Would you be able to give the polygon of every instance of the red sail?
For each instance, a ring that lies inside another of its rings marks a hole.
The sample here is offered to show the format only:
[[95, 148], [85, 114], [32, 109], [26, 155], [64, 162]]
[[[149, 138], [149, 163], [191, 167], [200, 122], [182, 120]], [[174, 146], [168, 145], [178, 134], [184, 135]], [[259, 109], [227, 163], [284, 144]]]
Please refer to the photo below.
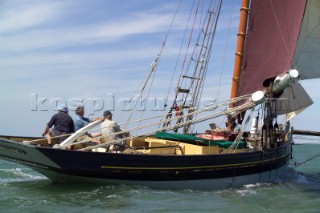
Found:
[[253, 0], [251, 4], [245, 49], [239, 86], [238, 95], [250, 94], [258, 90], [262, 90], [263, 88], [262, 84], [264, 80], [278, 75], [290, 69], [293, 63], [293, 59], [306, 4], [306, 0]]

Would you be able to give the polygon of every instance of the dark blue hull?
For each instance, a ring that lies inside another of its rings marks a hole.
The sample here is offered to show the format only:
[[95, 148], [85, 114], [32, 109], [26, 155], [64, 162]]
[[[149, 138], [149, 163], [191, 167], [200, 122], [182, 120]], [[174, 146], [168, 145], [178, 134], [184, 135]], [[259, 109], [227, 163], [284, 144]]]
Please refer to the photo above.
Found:
[[[198, 185], [201, 181], [218, 180], [235, 180], [235, 178], [256, 177], [248, 183], [269, 182], [274, 180], [281, 174], [280, 169], [286, 168], [291, 158], [291, 143], [288, 142], [279, 147], [262, 152], [262, 151], [228, 154], [196, 155], [158, 155], [136, 154], [107, 153], [65, 150], [41, 147], [0, 139], [0, 158], [28, 166], [36, 170], [56, 182], [83, 181], [88, 181], [114, 183], [130, 183], [144, 185], [167, 183], [179, 183], [196, 181]], [[269, 174], [269, 179], [264, 177]], [[276, 171], [276, 174], [270, 174]]]

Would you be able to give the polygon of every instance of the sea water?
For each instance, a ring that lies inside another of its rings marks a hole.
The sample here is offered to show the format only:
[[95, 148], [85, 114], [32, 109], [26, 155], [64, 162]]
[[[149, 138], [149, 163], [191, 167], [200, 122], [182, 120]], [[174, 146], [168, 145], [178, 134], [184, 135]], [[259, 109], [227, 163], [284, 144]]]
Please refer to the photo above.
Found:
[[[240, 188], [215, 191], [213, 190], [203, 191], [181, 190], [155, 190], [140, 186], [79, 184], [69, 184], [53, 183], [46, 178], [29, 168], [12, 163], [0, 160], [0, 213], [20, 213], [37, 212], [42, 213], [60, 212], [58, 213], [72, 212], [77, 213], [122, 212], [234, 212], [238, 213], [257, 212], [320, 212], [320, 157], [312, 160], [298, 167], [292, 164], [285, 180], [281, 180], [277, 183], [247, 185]], [[298, 162], [302, 162], [320, 152], [320, 145], [296, 145], [293, 147], [294, 155], [294, 161]]]

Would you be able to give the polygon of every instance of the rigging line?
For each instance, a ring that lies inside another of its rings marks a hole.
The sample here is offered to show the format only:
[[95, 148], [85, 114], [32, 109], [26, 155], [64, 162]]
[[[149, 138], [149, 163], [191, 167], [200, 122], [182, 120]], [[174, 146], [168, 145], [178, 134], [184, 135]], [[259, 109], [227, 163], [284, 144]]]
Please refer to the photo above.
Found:
[[[183, 46], [185, 41], [186, 35], [188, 31], [188, 26], [190, 22], [191, 17], [194, 6], [196, 0], [194, 0], [190, 9], [190, 10], [187, 22], [185, 27], [185, 31], [184, 32], [183, 37], [180, 48], [174, 69], [174, 71], [171, 80], [168, 92], [164, 103], [163, 118], [170, 116], [172, 115], [168, 115], [172, 112], [172, 106], [170, 109], [167, 115], [165, 117], [166, 112], [166, 108], [168, 103], [169, 94], [170, 94], [173, 83], [173, 80], [176, 74], [177, 69]], [[178, 92], [176, 91], [174, 99], [174, 103], [173, 104], [175, 103], [178, 95]], [[163, 123], [163, 125], [168, 125], [164, 123]], [[159, 124], [159, 128], [160, 126], [162, 124]], [[178, 79], [179, 81], [180, 79], [180, 78]], [[179, 85], [179, 84], [180, 83], [176, 84]], [[181, 77], [181, 73], [180, 76]]]
[[225, 46], [223, 58], [221, 71], [220, 74], [218, 84], [218, 89], [217, 93], [216, 100], [218, 100], [220, 92], [221, 87], [222, 75], [224, 72], [224, 68], [225, 64], [226, 54], [229, 42], [230, 32], [231, 25], [232, 21], [233, 15], [234, 6], [233, 5], [231, 11], [231, 16], [229, 21], [229, 25], [227, 35], [226, 45]]
[[[221, 116], [227, 113], [232, 113], [232, 111], [237, 111], [234, 109], [230, 109], [225, 112], [218, 112], [214, 114], [210, 115], [204, 116], [196, 120], [193, 120], [185, 122], [187, 124], [190, 123], [195, 123], [202, 122], [204, 121], [212, 118]], [[118, 144], [123, 142], [123, 141], [135, 138], [138, 135], [133, 135], [125, 138], [118, 139], [114, 139], [108, 143], [99, 144], [94, 146], [87, 147], [80, 150], [86, 150], [96, 148], [110, 144]], [[184, 123], [177, 123], [177, 124], [169, 126], [154, 130], [150, 130], [143, 133], [141, 134], [144, 135], [148, 135], [153, 134], [159, 131], [169, 130], [182, 127], [185, 125]], [[130, 131], [134, 130], [141, 129], [144, 127], [152, 126], [156, 125], [158, 123], [151, 123], [151, 124], [143, 126], [143, 127], [136, 127], [131, 129]], [[122, 131], [120, 132], [114, 133], [110, 135], [111, 136], [116, 136], [128, 132], [126, 131]], [[85, 143], [83, 142], [88, 142], [86, 139], [82, 141], [72, 143], [73, 145], [78, 144]], [[237, 108], [237, 110], [242, 109], [245, 107], [251, 107], [252, 103], [246, 106], [242, 106]], [[65, 148], [71, 144], [65, 144], [59, 147], [60, 148]], [[109, 136], [99, 136], [101, 137], [96, 137], [96, 139], [104, 138], [109, 137]]]
[[[174, 125], [169, 125], [171, 126], [161, 128], [156, 130], [147, 131], [141, 134], [145, 135], [148, 135], [156, 133], [158, 131], [171, 130], [177, 128], [183, 127], [185, 125], [189, 123], [195, 123], [202, 122], [206, 120], [210, 119], [214, 117], [218, 117], [223, 115], [228, 112], [219, 112], [217, 113], [212, 115], [206, 116], [204, 116], [196, 120], [193, 120], [185, 122], [185, 124], [183, 123], [178, 123]], [[110, 143], [117, 144], [117, 143], [121, 143], [125, 140], [127, 140], [135, 138], [137, 136], [131, 136], [121, 139], [116, 139], [111, 141]], [[106, 144], [106, 143], [104, 144], [99, 144], [92, 147], [88, 147], [83, 149], [80, 150], [83, 150], [90, 149], [99, 147], [107, 145]], [[232, 109], [231, 109], [230, 112], [234, 110]]]
[[[205, 108], [201, 109], [198, 109], [198, 112], [194, 111], [194, 112], [198, 113], [206, 111], [212, 109], [217, 109], [217, 108], [229, 105], [231, 103], [237, 102], [241, 100], [244, 100], [251, 96], [251, 94], [247, 95], [246, 95], [229, 100], [222, 101], [218, 104], [215, 104], [215, 106], [209, 106]], [[47, 138], [40, 138], [42, 139], [38, 139], [27, 141], [25, 142], [29, 143], [39, 141], [46, 139]], [[65, 136], [69, 136], [75, 133], [70, 133], [72, 134], [65, 134], [61, 136], [51, 137], [53, 138], [57, 138]], [[101, 128], [95, 128], [90, 130], [90, 131], [93, 130], [103, 129]], [[153, 119], [152, 118], [152, 117], [150, 118], [146, 118], [145, 120]], [[172, 120], [176, 119], [175, 117], [174, 119], [170, 119]], [[88, 131], [83, 131], [86, 132]], [[161, 120], [160, 122], [162, 122]], [[119, 125], [121, 125], [120, 123]]]
[[[145, 100], [148, 100], [151, 90], [155, 77], [156, 73], [155, 71], [154, 73], [149, 87], [148, 93]], [[142, 110], [140, 118], [141, 120], [144, 113], [144, 110]], [[141, 122], [139, 122], [138, 124], [139, 126]]]
[[220, 1], [220, 3], [218, 7], [218, 14], [217, 12], [216, 16], [213, 21], [215, 23], [213, 28], [213, 32], [211, 36], [208, 40], [208, 44], [210, 44], [207, 56], [205, 62], [203, 70], [204, 68], [204, 70], [202, 78], [202, 82], [203, 80], [201, 87], [199, 91], [200, 93], [199, 97], [196, 97], [200, 99], [201, 99], [204, 86], [205, 82], [204, 79], [206, 78], [207, 74], [209, 61], [211, 57], [213, 43], [217, 26], [217, 24], [220, 14], [222, 5], [222, 1]]
[[[203, 71], [201, 79], [201, 83], [199, 86], [199, 91], [197, 95], [196, 96], [196, 101], [201, 100], [205, 82], [206, 75], [207, 77], [208, 66], [211, 56], [213, 43], [217, 26], [217, 24], [220, 14], [222, 5], [222, 1], [217, 1], [217, 5], [213, 7], [218, 9], [213, 9], [212, 12], [215, 16], [212, 21], [213, 24], [214, 22], [214, 25], [212, 25], [210, 31], [212, 31], [212, 35], [208, 38], [207, 43], [208, 49], [206, 52], [206, 56], [205, 61], [203, 67]], [[214, 12], [214, 11], [218, 11], [216, 15]], [[195, 117], [197, 116], [196, 114]], [[210, 14], [210, 11], [209, 12]]]
[[[135, 96], [138, 92], [138, 91], [142, 89], [139, 89], [143, 86], [144, 82], [148, 81], [148, 76], [150, 75], [150, 71], [147, 73], [146, 74], [144, 78], [144, 80], [142, 80], [136, 89], [132, 96], [130, 100], [133, 100]], [[124, 113], [124, 111], [122, 111], [119, 117], [119, 121], [121, 118]]]
[[[243, 97], [235, 99], [224, 101], [218, 104], [213, 104], [209, 106], [204, 107], [199, 109], [195, 108], [196, 110], [188, 114], [175, 117], [176, 118], [170, 118], [165, 120], [165, 122], [170, 121], [171, 121], [186, 117], [190, 115], [199, 114], [205, 112], [209, 110], [215, 110], [224, 106], [226, 106], [233, 102], [246, 99], [246, 98], [244, 95]], [[157, 121], [159, 122], [154, 122], [140, 126], [135, 127], [124, 131], [124, 132], [141, 129], [145, 127], [153, 126], [163, 121]], [[236, 109], [228, 109], [228, 111], [229, 113], [234, 112], [238, 111], [237, 110], [245, 108], [251, 104], [249, 103], [240, 106]], [[111, 135], [115, 135], [119, 133], [115, 133]], [[220, 113], [224, 113], [222, 112], [218, 112], [218, 114]], [[100, 129], [102, 129], [101, 127]]]
[[182, 74], [185, 64], [188, 53], [188, 52], [192, 38], [193, 33], [196, 20], [199, 7], [200, 3], [200, 0], [198, 0], [198, 4], [195, 12], [193, 24], [192, 28], [190, 33], [189, 40], [186, 51], [186, 55], [185, 55], [183, 63], [181, 69], [180, 75], [178, 80], [177, 87], [180, 85], [180, 81], [182, 76]]
[[188, 21], [187, 21], [185, 29], [184, 34], [181, 45], [179, 51], [177, 60], [175, 65], [173, 74], [171, 80], [169, 88], [165, 102], [166, 105], [168, 98], [171, 91], [172, 84], [174, 79], [177, 68], [179, 61], [183, 45], [183, 43], [184, 43], [187, 31], [189, 22], [190, 20], [191, 15], [193, 6], [195, 1], [193, 1], [193, 3], [189, 13]]
[[[253, 107], [254, 103], [248, 103], [247, 105], [245, 104], [235, 109], [236, 108], [231, 108], [224, 112], [218, 112], [214, 114], [210, 115], [204, 116], [196, 120], [191, 120], [184, 123], [180, 123], [173, 125], [154, 130], [147, 131], [141, 134], [143, 135], [147, 135], [157, 133], [155, 132], [160, 131], [169, 130], [182, 127], [187, 124], [192, 123], [197, 123], [202, 122], [206, 120], [208, 120], [212, 118], [221, 116], [236, 110], [243, 109], [247, 107]], [[129, 140], [134, 138], [136, 137], [135, 135], [120, 139], [115, 139], [108, 143], [105, 143], [92, 146], [81, 149], [79, 150], [87, 150], [96, 148], [104, 146], [110, 144], [114, 144], [121, 143], [125, 140]], [[126, 132], [128, 131], [124, 131], [116, 133], [109, 135], [112, 136], [113, 136], [121, 134]], [[151, 123], [152, 126], [157, 125], [157, 123]], [[60, 147], [58, 148], [66, 148], [64, 147], [68, 145], [64, 145]], [[138, 129], [141, 127], [136, 127], [132, 129]], [[100, 136], [102, 137], [96, 137], [98, 140], [98, 138], [102, 138], [105, 136]]]
[[[176, 18], [178, 12], [181, 5], [182, 0], [180, 0], [180, 1], [176, 10], [173, 18], [170, 25], [166, 35], [163, 43], [162, 44], [161, 50], [160, 50], [158, 55], [154, 62], [152, 63], [152, 67], [143, 87], [140, 92], [139, 97], [136, 103], [138, 102], [139, 100], [142, 96], [142, 94], [150, 78], [151, 73], [156, 71], [157, 65], [160, 60], [160, 58], [161, 56], [165, 45], [168, 37], [170, 33], [174, 22]], [[129, 117], [128, 121], [130, 121], [132, 115], [133, 113], [133, 109], [132, 112]], [[135, 104], [134, 109], [136, 106], [136, 104]], [[137, 87], [139, 88], [141, 86]], [[138, 92], [139, 89], [137, 89]], [[142, 86], [142, 83], [141, 84]], [[151, 86], [150, 87], [151, 89]]]
[[303, 162], [299, 163], [295, 162], [294, 164], [296, 168], [297, 167], [303, 165], [308, 162], [318, 157], [320, 157], [320, 153], [319, 153], [315, 155], [310, 158], [309, 158]]
[[242, 124], [241, 130], [238, 134], [236, 139], [235, 140], [229, 148], [234, 150], [233, 152], [234, 154], [236, 150], [240, 143], [240, 140], [243, 135], [244, 131], [252, 117], [254, 111], [254, 107], [251, 111], [250, 116], [249, 114], [244, 124], [243, 126]]
[[[124, 126], [124, 128], [126, 128], [129, 121], [130, 121], [133, 114], [134, 110], [136, 107], [138, 103], [142, 96], [142, 94], [147, 85], [150, 78], [154, 72], [154, 69], [156, 65], [156, 62], [160, 56], [159, 54], [155, 61], [151, 64], [151, 68], [148, 76], [147, 79], [144, 84], [140, 91], [140, 92], [136, 101], [132, 110], [131, 111], [126, 123]], [[161, 52], [163, 48], [164, 47], [162, 47]]]
[[[208, 51], [206, 50], [204, 51], [205, 53], [203, 54], [203, 47], [206, 45], [204, 45], [207, 39], [206, 40], [208, 29], [209, 24], [211, 21], [211, 16], [209, 12], [207, 12], [207, 14], [205, 18], [203, 24], [202, 22], [202, 27], [200, 27], [201, 30], [199, 31], [198, 38], [196, 42], [196, 45], [194, 49], [186, 69], [185, 74], [186, 75], [188, 73], [192, 62], [195, 62], [195, 66], [192, 75], [192, 77], [195, 78], [199, 67], [199, 61], [201, 64], [201, 61], [203, 57]], [[193, 79], [190, 83], [189, 87], [193, 92], [193, 97], [197, 89], [197, 86], [194, 85], [194, 81]], [[199, 69], [199, 71], [196, 82], [200, 81], [199, 80], [199, 76], [201, 73], [201, 69]], [[206, 25], [206, 30], [204, 33], [203, 29]], [[199, 43], [201, 39], [201, 44], [199, 44]], [[208, 15], [209, 13], [209, 17], [208, 19]]]
[[269, 0], [270, 3], [272, 7], [272, 11], [276, 20], [277, 26], [279, 31], [284, 45], [287, 52], [288, 56], [290, 56], [290, 52], [286, 42], [284, 38], [284, 36], [279, 23], [277, 16], [275, 12], [274, 7], [272, 1], [273, 0]]
[[[247, 99], [250, 96], [248, 95], [244, 96], [242, 96], [235, 99], [223, 101], [219, 102], [221, 103], [216, 103], [208, 105], [207, 106], [202, 108], [195, 107], [189, 108], [195, 113], [193, 114], [198, 114], [208, 110], [213, 110], [218, 108], [221, 107], [229, 105], [232, 102], [236, 102]], [[135, 121], [131, 121], [132, 123], [134, 122], [138, 122], [142, 120], [150, 120], [161, 116], [160, 114], [159, 116], [149, 117], [151, 118], [140, 119]], [[177, 117], [175, 118], [167, 119], [168, 121], [172, 121], [177, 119]], [[181, 116], [184, 117], [185, 117], [189, 115], [188, 113], [187, 115]], [[164, 121], [160, 121], [160, 123], [162, 122]], [[123, 124], [118, 124], [121, 125]], [[173, 114], [172, 112], [171, 114]]]
[[[207, 37], [207, 35], [212, 34], [214, 34], [213, 33], [212, 29], [214, 25], [210, 23], [215, 23], [216, 19], [217, 18], [212, 18], [212, 13], [215, 15], [213, 12], [210, 12], [210, 8], [205, 18], [203, 25], [207, 26], [205, 31], [203, 30], [199, 31], [199, 37], [198, 35], [197, 45], [194, 50], [191, 58], [194, 58], [195, 53], [196, 54], [197, 64], [196, 62], [193, 74], [193, 77], [195, 77], [195, 74], [198, 73], [196, 84], [193, 79], [190, 83], [190, 87], [193, 92], [192, 93], [192, 99], [191, 106], [194, 106], [198, 104], [199, 98], [202, 95], [198, 93], [201, 93], [201, 89], [203, 85], [204, 78], [206, 71], [206, 66], [207, 62], [206, 57], [210, 52], [209, 52], [207, 47], [211, 44], [211, 36]], [[186, 126], [184, 129], [184, 132], [189, 132], [190, 126]], [[190, 60], [188, 66], [188, 70], [189, 68], [192, 60]], [[191, 117], [187, 117], [187, 120], [191, 120], [193, 118]], [[199, 47], [201, 47], [199, 53], [196, 53], [199, 51]], [[201, 44], [199, 44], [200, 40], [202, 40]], [[209, 26], [211, 26], [210, 28], [209, 30]]]
[[[204, 21], [202, 29], [206, 26], [206, 30], [204, 31], [200, 31], [199, 34], [197, 42], [198, 46], [201, 46], [199, 54], [195, 53], [197, 52], [199, 48], [196, 48], [193, 53], [192, 58], [194, 58], [194, 54], [198, 55], [199, 56], [196, 56], [198, 62], [201, 61], [206, 63], [202, 63], [202, 66], [198, 67], [199, 63], [197, 63], [195, 67], [195, 71], [193, 75], [195, 78], [195, 74], [199, 67], [199, 71], [197, 83], [192, 91], [196, 91], [198, 87], [198, 82], [200, 79], [200, 75], [201, 77], [201, 81], [202, 81], [205, 74], [205, 68], [208, 61], [209, 56], [212, 45], [212, 40], [215, 29], [216, 24], [212, 23], [216, 23], [217, 17], [218, 16], [214, 13], [215, 9], [214, 10], [215, 6], [213, 6], [212, 11], [211, 13], [212, 2], [211, 2], [210, 6]], [[201, 34], [203, 34], [202, 43], [199, 45], [200, 38], [202, 37]], [[212, 13], [216, 17], [212, 18]], [[193, 82], [191, 82], [191, 87], [193, 87]], [[203, 47], [206, 47], [204, 51], [203, 52]], [[219, 9], [216, 9], [219, 13]], [[206, 36], [210, 34], [212, 35], [210, 36]], [[188, 66], [189, 67], [190, 66], [190, 62]], [[193, 94], [193, 98], [195, 94]], [[204, 70], [203, 72], [200, 71]]]
[[[163, 44], [162, 48], [159, 55], [160, 55], [158, 58], [158, 62], [157, 63], [156, 61], [156, 66], [155, 70], [158, 66], [158, 64], [160, 60], [160, 56], [161, 56], [163, 48], [164, 47], [170, 32], [172, 27], [175, 20], [180, 7], [182, 0], [180, 0], [179, 4], [174, 15], [173, 19], [171, 23], [168, 31], [164, 41]], [[154, 72], [149, 88], [148, 93], [146, 99], [148, 99], [150, 94], [151, 90], [155, 77], [156, 73]], [[143, 112], [142, 110], [141, 114], [140, 119], [142, 118], [144, 110]], [[137, 124], [140, 125], [140, 122]]]
[[171, 31], [171, 29], [175, 20], [177, 14], [181, 5], [182, 0], [180, 0], [180, 1], [176, 10], [172, 21], [168, 30], [165, 38], [164, 43], [166, 43], [166, 41]]

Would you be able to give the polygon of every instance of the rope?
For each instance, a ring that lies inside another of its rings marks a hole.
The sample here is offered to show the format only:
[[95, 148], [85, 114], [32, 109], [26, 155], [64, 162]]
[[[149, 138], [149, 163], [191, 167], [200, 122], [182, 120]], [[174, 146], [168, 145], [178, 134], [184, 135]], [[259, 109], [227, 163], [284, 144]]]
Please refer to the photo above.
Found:
[[[247, 95], [229, 100], [223, 101], [217, 104], [212, 104], [211, 106], [205, 107], [204, 108], [196, 110], [189, 114], [198, 114], [206, 111], [213, 110], [217, 109], [217, 108], [229, 105], [231, 103], [235, 103], [246, 99], [252, 95]], [[129, 129], [125, 131], [112, 134], [109, 136], [116, 136], [127, 132], [141, 129], [159, 124], [159, 123], [171, 121], [185, 117], [190, 115], [188, 114], [180, 116], [179, 116], [169, 119], [163, 120], [145, 125]], [[223, 115], [227, 113], [234, 113], [238, 111], [236, 110], [243, 110], [241, 109], [245, 107], [248, 106], [244, 104], [238, 108], [233, 108], [233, 110], [230, 110], [230, 109], [225, 112], [220, 112], [220, 114], [216, 116], [214, 113], [214, 117]], [[28, 141], [24, 141], [24, 143], [31, 144], [31, 143], [41, 141], [47, 139], [45, 138], [40, 138], [42, 139], [37, 139]], [[134, 121], [130, 121], [133, 122], [138, 122], [142, 120], [150, 120], [159, 117], [161, 117], [161, 115], [158, 116], [150, 117], [149, 118], [141, 119]], [[52, 137], [50, 138], [58, 138], [72, 135], [73, 133], [69, 133], [71, 134], [66, 134], [58, 136]], [[160, 131], [163, 130], [168, 130], [173, 128], [170, 125], [168, 128], [164, 128], [155, 130], [154, 132]], [[100, 130], [104, 128], [93, 128], [95, 129], [91, 129], [91, 131], [94, 130]], [[98, 137], [95, 137], [95, 139], [105, 138], [102, 136]], [[79, 143], [90, 142], [88, 141], [80, 141], [82, 142], [77, 142]], [[178, 125], [183, 127], [184, 123], [183, 123], [182, 123]], [[84, 133], [88, 131], [83, 131], [85, 132], [76, 132], [79, 133]], [[197, 107], [192, 108], [197, 109]]]
[[227, 34], [227, 38], [225, 47], [223, 57], [222, 66], [219, 78], [218, 84], [218, 88], [217, 95], [216, 99], [220, 98], [219, 97], [221, 85], [222, 75], [224, 73], [224, 69], [226, 56], [227, 49], [229, 41], [231, 25], [233, 16], [233, 11], [234, 7], [232, 5], [232, 9], [231, 16], [229, 21], [229, 25]]
[[[149, 131], [142, 133], [142, 135], [146, 135], [153, 134], [159, 131], [171, 130], [177, 128], [185, 126], [183, 125], [199, 123], [200, 122], [224, 115], [233, 113], [245, 110], [246, 109], [251, 108], [256, 104], [252, 103], [248, 103], [241, 106], [233, 108], [230, 108], [225, 111], [221, 112], [218, 112], [214, 114], [204, 116], [198, 119], [194, 120], [187, 121], [183, 123], [179, 123], [174, 125], [172, 125], [158, 129]], [[101, 147], [106, 145], [109, 144], [113, 144], [122, 143], [123, 141], [132, 139], [138, 136], [131, 136], [125, 138], [113, 140], [109, 143], [99, 144], [94, 146], [88, 147], [81, 149], [82, 150], [88, 150]], [[135, 130], [150, 126], [153, 126], [158, 124], [158, 122], [157, 122], [144, 126], [140, 127], [136, 127], [130, 130]], [[128, 131], [124, 131], [116, 133], [107, 136], [113, 136], [125, 133]], [[182, 117], [188, 116], [188, 114], [187, 115], [180, 116], [174, 119], [176, 119]], [[190, 114], [200, 113], [196, 111], [195, 112], [189, 113]], [[208, 111], [211, 108], [207, 108]], [[172, 119], [168, 119], [166, 121], [170, 120]], [[203, 111], [207, 111], [205, 110], [200, 110]], [[105, 136], [101, 136], [101, 138], [103, 137]]]
[[254, 111], [254, 109], [252, 109], [250, 114], [247, 118], [244, 124], [244, 126], [243, 124], [239, 133], [238, 133], [236, 138], [233, 143], [229, 146], [228, 151], [229, 149], [228, 153], [231, 153], [231, 151], [235, 152], [237, 148], [240, 143], [240, 140], [243, 135], [244, 131], [248, 124], [251, 118]]
[[295, 162], [294, 164], [296, 168], [297, 167], [303, 165], [308, 162], [320, 156], [320, 153], [317, 154], [310, 158], [300, 163]]
[[177, 14], [179, 10], [182, 0], [180, 0], [180, 1], [176, 10], [172, 21], [168, 30], [165, 38], [161, 48], [156, 59], [152, 62], [150, 71], [148, 76], [143, 86], [140, 91], [139, 95], [131, 112], [129, 116], [126, 125], [125, 123], [125, 128], [126, 128], [128, 123], [130, 120], [137, 105], [137, 104], [142, 97], [142, 95], [150, 79], [152, 74], [153, 74], [152, 82], [151, 83], [149, 88], [149, 92], [148, 97], [150, 93], [150, 92], [153, 82], [155, 75], [156, 70], [161, 57], [163, 51], [168, 37], [169, 35], [174, 22]]
[[[208, 67], [208, 63], [210, 56], [210, 51], [212, 47], [212, 44], [217, 23], [216, 21], [220, 13], [221, 3], [217, 3], [216, 8], [212, 8], [213, 1], [212, 0], [203, 23], [201, 16], [199, 25], [203, 25], [201, 29], [197, 38], [196, 45], [193, 51], [188, 64], [186, 62], [188, 51], [192, 37], [193, 30], [195, 23], [195, 18], [193, 25], [192, 30], [190, 34], [189, 42], [187, 47], [187, 51], [182, 65], [182, 68], [179, 79], [177, 83], [177, 88], [188, 88], [189, 92], [186, 94], [183, 93], [182, 96], [181, 105], [184, 107], [189, 106], [188, 109], [190, 112], [190, 108], [198, 105], [202, 93], [204, 82]], [[173, 105], [177, 105], [177, 98], [180, 93], [177, 89]], [[189, 75], [191, 79], [189, 84], [187, 87], [187, 81], [181, 78]], [[192, 73], [187, 74], [190, 69], [193, 62], [195, 62], [195, 66]], [[190, 132], [190, 126], [185, 126], [183, 130], [184, 133]], [[191, 101], [187, 104], [189, 94], [191, 97]], [[187, 121], [193, 119], [193, 117], [187, 117]], [[184, 73], [185, 66], [187, 66], [186, 70]], [[213, 11], [218, 11], [218, 14]], [[198, 11], [194, 14], [197, 15]], [[163, 125], [169, 125], [168, 123]], [[168, 111], [171, 112], [172, 110]]]
[[185, 55], [181, 70], [177, 85], [177, 88], [180, 84], [180, 82], [182, 75], [182, 74], [185, 64], [188, 53], [189, 48], [191, 41], [194, 29], [195, 24], [198, 11], [200, 3], [200, 0], [198, 0], [198, 3], [194, 17], [193, 25], [190, 33], [189, 40], [186, 50], [186, 55]]
[[[170, 83], [169, 89], [164, 103], [164, 104], [166, 108], [167, 104], [170, 92], [171, 92], [171, 89], [175, 75], [179, 61], [181, 53], [185, 39], [191, 15], [194, 3], [194, 0], [193, 3], [189, 13], [188, 22], [187, 20], [186, 26], [184, 32], [184, 36], [183, 36], [181, 44], [178, 55], [175, 65], [172, 77]], [[165, 116], [165, 109], [164, 111], [162, 116]]]

